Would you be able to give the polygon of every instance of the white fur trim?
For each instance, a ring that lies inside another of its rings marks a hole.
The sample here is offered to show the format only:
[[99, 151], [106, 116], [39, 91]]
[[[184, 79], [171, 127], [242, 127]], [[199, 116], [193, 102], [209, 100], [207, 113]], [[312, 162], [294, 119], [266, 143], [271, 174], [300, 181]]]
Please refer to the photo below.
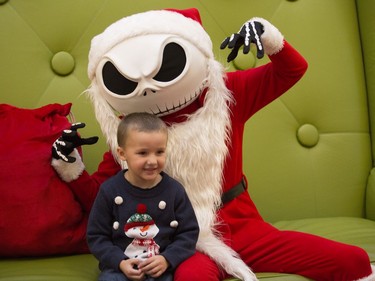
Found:
[[228, 152], [227, 146], [230, 142], [229, 136], [230, 126], [230, 114], [228, 104], [233, 102], [231, 94], [225, 86], [224, 79], [224, 70], [222, 65], [213, 59], [208, 61], [208, 89], [205, 99], [204, 106], [190, 116], [186, 122], [172, 125], [168, 130], [167, 163], [165, 169], [167, 173], [181, 182], [185, 188], [192, 204], [200, 226], [200, 233], [197, 245], [197, 249], [209, 256], [224, 270], [229, 274], [245, 281], [253, 281], [258, 280], [247, 265], [241, 260], [236, 252], [225, 244], [216, 232], [216, 213], [221, 203], [222, 179], [223, 166]]
[[280, 31], [273, 25], [269, 22], [266, 19], [256, 17], [251, 19], [252, 21], [256, 21], [260, 22], [263, 26], [264, 28], [264, 32], [261, 36], [261, 41], [262, 41], [265, 52], [268, 55], [273, 55], [281, 51], [284, 45], [284, 38]]
[[375, 265], [371, 265], [372, 270], [372, 274], [368, 276], [357, 280], [358, 281], [375, 281]]
[[242, 261], [237, 253], [232, 249], [222, 242], [219, 238], [215, 237], [212, 233], [204, 233], [200, 232], [200, 236], [197, 245], [197, 249], [202, 252], [209, 256], [223, 269], [229, 274], [244, 281], [256, 281], [258, 280], [256, 276], [246, 264]]
[[193, 43], [198, 48], [208, 57], [213, 57], [212, 47], [212, 43], [210, 38], [199, 22], [194, 20], [174, 11], [158, 10], [154, 10], [129, 16], [121, 19], [106, 28], [104, 32], [94, 37], [91, 42], [91, 47], [89, 54], [88, 75], [91, 81], [94, 78], [96, 69], [98, 64], [104, 55], [111, 49], [119, 43], [129, 38], [149, 34], [162, 34], [175, 35]]
[[117, 130], [120, 120], [116, 113], [112, 109], [111, 107], [103, 97], [99, 89], [96, 77], [95, 77], [92, 82], [89, 88], [85, 92], [90, 99], [93, 104], [96, 117], [102, 131], [102, 132], [106, 139], [108, 144], [111, 149], [112, 154], [117, 162], [124, 168], [125, 168], [122, 162], [126, 162], [120, 160], [118, 156], [117, 149], [118, 146], [117, 141]]
[[230, 143], [229, 135], [230, 127], [230, 114], [228, 105], [232, 100], [232, 95], [226, 88], [223, 78], [224, 72], [223, 65], [212, 59], [208, 61], [208, 88], [203, 107], [198, 110], [189, 116], [187, 122], [172, 124], [169, 128], [168, 133], [167, 160], [165, 168], [167, 173], [181, 182], [185, 188], [194, 208], [199, 224], [201, 230], [209, 230], [214, 226], [216, 219], [216, 212], [221, 204], [222, 182], [222, 173], [226, 157], [228, 152], [227, 143]]
[[62, 180], [68, 183], [72, 181], [77, 179], [82, 173], [84, 171], [85, 167], [82, 161], [81, 157], [76, 149], [74, 149], [72, 153], [68, 156], [76, 157], [76, 161], [72, 163], [67, 163], [60, 159], [58, 160], [54, 158], [52, 159], [51, 164], [54, 168]]

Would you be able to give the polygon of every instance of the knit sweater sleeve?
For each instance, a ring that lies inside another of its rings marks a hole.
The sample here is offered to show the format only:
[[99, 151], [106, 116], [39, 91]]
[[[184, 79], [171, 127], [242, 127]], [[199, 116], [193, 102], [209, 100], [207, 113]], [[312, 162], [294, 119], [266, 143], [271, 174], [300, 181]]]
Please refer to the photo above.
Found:
[[189, 199], [186, 193], [182, 187], [180, 191], [177, 195], [175, 207], [176, 220], [178, 224], [176, 231], [172, 239], [172, 243], [170, 243], [167, 247], [161, 254], [166, 258], [169, 263], [172, 270], [175, 270], [178, 265], [185, 260], [194, 254], [199, 233], [199, 228], [198, 224], [193, 208]]
[[113, 204], [106, 191], [107, 189], [104, 183], [101, 187], [95, 201], [89, 216], [87, 231], [87, 240], [91, 253], [99, 260], [101, 267], [111, 268], [116, 271], [119, 271], [119, 263], [126, 258], [124, 252], [111, 241], [112, 233], [113, 218], [111, 217]]

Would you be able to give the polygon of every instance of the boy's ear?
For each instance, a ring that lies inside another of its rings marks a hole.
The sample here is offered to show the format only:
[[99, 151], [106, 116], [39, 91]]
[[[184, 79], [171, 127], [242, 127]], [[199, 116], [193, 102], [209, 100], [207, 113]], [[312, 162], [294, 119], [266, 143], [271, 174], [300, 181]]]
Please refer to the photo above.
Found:
[[126, 161], [125, 152], [123, 148], [121, 147], [117, 147], [117, 153], [119, 157], [122, 161]]

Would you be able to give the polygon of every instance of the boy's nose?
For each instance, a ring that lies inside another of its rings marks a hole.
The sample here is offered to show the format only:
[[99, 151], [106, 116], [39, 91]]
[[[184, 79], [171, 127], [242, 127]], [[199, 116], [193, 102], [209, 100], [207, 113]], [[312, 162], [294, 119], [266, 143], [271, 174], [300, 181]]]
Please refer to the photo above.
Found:
[[146, 161], [150, 164], [153, 164], [157, 162], [157, 158], [154, 156], [149, 156], [148, 161]]

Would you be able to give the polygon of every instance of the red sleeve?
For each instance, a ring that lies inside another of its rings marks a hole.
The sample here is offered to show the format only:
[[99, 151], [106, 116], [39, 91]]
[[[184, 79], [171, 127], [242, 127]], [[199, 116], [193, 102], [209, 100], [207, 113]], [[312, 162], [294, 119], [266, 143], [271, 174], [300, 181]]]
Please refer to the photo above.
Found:
[[245, 123], [251, 116], [268, 104], [280, 96], [295, 84], [303, 75], [307, 68], [307, 63], [303, 57], [292, 47], [285, 41], [284, 48], [278, 53], [270, 57], [271, 62], [263, 66], [247, 70], [228, 73], [227, 86], [232, 91], [235, 101], [231, 108], [231, 137], [230, 135], [231, 144], [227, 146], [230, 152], [224, 167], [224, 183], [223, 190], [226, 191], [241, 181], [243, 174], [243, 164], [242, 160], [243, 152], [243, 136]]
[[116, 174], [121, 168], [119, 164], [115, 160], [111, 152], [106, 152], [103, 156], [103, 160], [99, 165], [98, 170], [91, 175], [89, 175], [87, 171], [84, 171], [81, 176], [77, 179], [69, 183], [70, 187], [77, 199], [81, 204], [86, 212], [90, 212], [93, 203], [96, 197], [98, 191], [101, 184], [110, 177]]
[[259, 110], [280, 96], [293, 86], [305, 73], [308, 65], [305, 59], [288, 43], [284, 40], [284, 48], [278, 53], [269, 57], [271, 62], [265, 65], [258, 67], [242, 71], [237, 71], [228, 73], [228, 87], [233, 93], [236, 102], [233, 110], [239, 122], [245, 123], [249, 118]]

